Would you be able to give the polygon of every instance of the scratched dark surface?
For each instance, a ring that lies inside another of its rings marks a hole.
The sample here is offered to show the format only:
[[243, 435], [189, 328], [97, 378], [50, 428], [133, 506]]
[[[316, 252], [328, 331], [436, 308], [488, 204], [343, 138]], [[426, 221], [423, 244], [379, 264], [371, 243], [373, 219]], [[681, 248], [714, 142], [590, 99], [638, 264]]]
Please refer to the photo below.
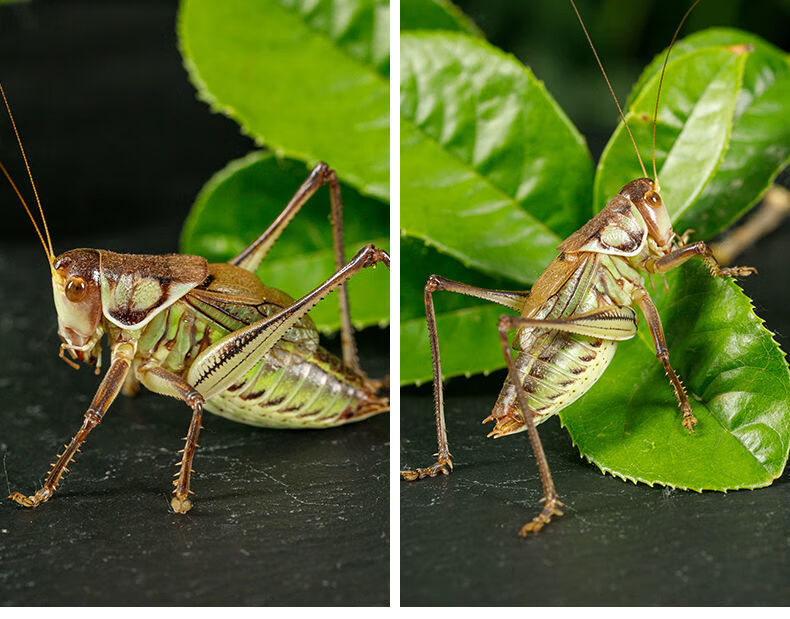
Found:
[[[499, 372], [487, 378], [452, 379], [446, 391], [448, 431], [456, 468], [450, 476], [401, 484], [401, 604], [415, 605], [788, 605], [790, 594], [790, 468], [770, 487], [752, 491], [693, 493], [629, 483], [599, 473], [596, 467], [583, 461], [556, 417], [541, 425], [540, 432], [558, 491], [566, 505], [565, 515], [529, 541], [516, 536], [520, 527], [539, 511], [542, 491], [526, 433], [497, 440], [487, 439], [481, 421], [490, 412], [504, 376]], [[790, 220], [737, 261], [759, 268], [759, 276], [740, 281], [785, 352], [790, 344], [790, 290], [787, 285], [786, 264], [790, 243]], [[430, 388], [403, 390], [401, 406], [402, 441], [400, 462], [412, 466], [427, 466], [436, 448]]]
[[[183, 518], [168, 509], [171, 474], [189, 422], [188, 408], [176, 401], [144, 392], [134, 399], [120, 397], [91, 436], [56, 497], [33, 511], [0, 500], [0, 605], [386, 605], [389, 600], [389, 417], [385, 415], [335, 430], [296, 432], [256, 429], [207, 414], [195, 463], [194, 508]], [[188, 82], [174, 41], [175, 2], [36, 2], [0, 9], [0, 78], [12, 102], [51, 222], [56, 251], [77, 246], [98, 246], [119, 251], [162, 253], [176, 250], [180, 226], [197, 192], [212, 173], [255, 147], [231, 121], [209, 113]], [[57, 359], [56, 322], [46, 266], [29, 224], [7, 188], [1, 190], [0, 257], [0, 496], [12, 489], [32, 493], [39, 487], [54, 455], [75, 432], [99, 379], [86, 368], [76, 373]], [[388, 372], [387, 332], [372, 329], [361, 337], [362, 364], [374, 377]], [[0, 157], [20, 180], [23, 172], [5, 120], [0, 121]]]

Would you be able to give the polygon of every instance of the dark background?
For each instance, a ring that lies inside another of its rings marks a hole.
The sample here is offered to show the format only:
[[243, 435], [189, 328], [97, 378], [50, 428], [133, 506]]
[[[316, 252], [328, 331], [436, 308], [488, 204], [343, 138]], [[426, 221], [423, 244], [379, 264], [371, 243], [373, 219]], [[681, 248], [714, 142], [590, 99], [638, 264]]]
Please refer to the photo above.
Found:
[[[785, 605], [790, 601], [787, 573], [790, 566], [790, 472], [767, 488], [754, 491], [696, 493], [630, 484], [600, 473], [595, 466], [583, 460], [556, 416], [539, 427], [557, 489], [566, 505], [565, 515], [529, 541], [517, 537], [518, 530], [540, 510], [542, 493], [532, 452], [525, 434], [494, 441], [485, 437], [488, 430], [480, 424], [492, 408], [505, 376], [501, 370], [488, 377], [456, 378], [446, 384], [446, 411], [450, 444], [456, 466], [453, 475], [401, 485], [401, 602], [405, 605]], [[508, 0], [459, 0], [458, 4], [475, 20], [491, 42], [514, 54], [532, 68], [586, 138], [596, 160], [617, 121], [617, 112], [568, 2], [512, 2]], [[577, 2], [621, 102], [645, 64], [666, 45], [690, 1], [581, 0]], [[758, 267], [759, 275], [740, 282], [784, 350], [788, 349], [790, 294], [785, 266], [790, 245], [789, 221], [736, 261]], [[782, 0], [745, 1], [703, 0], [683, 29], [687, 33], [715, 25], [730, 25], [753, 31], [786, 50], [790, 48], [790, 3]], [[402, 437], [401, 463], [410, 467], [430, 465], [436, 446], [430, 386], [402, 389], [401, 412]], [[494, 326], [480, 337], [497, 337]]]
[[[104, 605], [387, 604], [389, 599], [389, 419], [387, 415], [334, 430], [295, 432], [256, 429], [207, 414], [195, 462], [194, 507], [184, 518], [169, 512], [170, 480], [189, 420], [189, 409], [175, 401], [145, 392], [133, 400], [120, 396], [87, 444], [55, 498], [33, 511], [0, 501], [0, 603], [7, 605]], [[180, 227], [198, 191], [214, 172], [255, 147], [234, 122], [209, 112], [187, 80], [175, 39], [176, 2], [157, 1], [34, 2], [0, 7], [0, 79], [10, 100], [48, 217], [56, 252], [83, 246], [141, 253], [176, 252]], [[3, 494], [15, 490], [31, 493], [40, 487], [51, 460], [78, 427], [99, 380], [87, 368], [75, 373], [57, 359], [56, 321], [46, 264], [29, 222], [8, 187], [0, 188], [0, 402], [0, 452]], [[371, 329], [361, 336], [362, 365], [375, 377], [388, 373], [387, 332]], [[25, 175], [7, 119], [0, 121], [0, 157], [26, 192]]]

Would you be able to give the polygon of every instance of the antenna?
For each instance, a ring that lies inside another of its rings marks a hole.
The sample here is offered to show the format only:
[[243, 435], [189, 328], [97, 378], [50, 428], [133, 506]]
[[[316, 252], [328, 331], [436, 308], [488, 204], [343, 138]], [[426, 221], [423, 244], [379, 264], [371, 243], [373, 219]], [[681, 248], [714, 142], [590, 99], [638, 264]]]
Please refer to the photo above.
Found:
[[580, 14], [575, 4], [574, 0], [569, 0], [581, 25], [583, 31], [585, 35], [601, 70], [607, 85], [615, 103], [621, 118], [631, 140], [644, 176], [648, 176], [644, 165], [640, 155], [633, 135], [626, 121], [625, 117], [599, 57], [589, 34], [588, 33]]
[[54, 252], [51, 240], [43, 210], [26, 155], [19, 133], [17, 129], [11, 109], [1, 83], [0, 86], [0, 92], [12, 125], [28, 175], [38, 207], [41, 216], [47, 243], [44, 243], [44, 238], [38, 226], [21, 194], [11, 178], [5, 167], [0, 162], [0, 168], [12, 186], [15, 192], [21, 201], [36, 230], [43, 245], [49, 261], [51, 265], [54, 258]]
[[660, 77], [654, 114], [654, 118], [652, 140], [652, 157], [653, 163], [654, 179], [658, 188], [659, 184], [656, 167], [655, 153], [656, 135], [657, 116], [661, 91], [664, 75], [668, 61], [669, 56], [674, 43], [684, 23], [689, 15], [701, 0], [696, 0], [686, 12], [680, 22], [675, 32], [671, 41], [665, 57]]

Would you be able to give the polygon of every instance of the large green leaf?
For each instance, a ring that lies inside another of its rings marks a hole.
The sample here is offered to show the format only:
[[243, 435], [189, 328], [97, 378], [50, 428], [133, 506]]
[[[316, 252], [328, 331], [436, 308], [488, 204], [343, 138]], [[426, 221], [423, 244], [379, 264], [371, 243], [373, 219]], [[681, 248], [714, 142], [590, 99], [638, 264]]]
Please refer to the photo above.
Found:
[[201, 98], [207, 101], [214, 109], [234, 118], [256, 141], [282, 155], [312, 163], [322, 159], [334, 167], [342, 179], [367, 194], [387, 200], [389, 191], [389, 169], [388, 4], [381, 0], [349, 0], [342, 2], [327, 0], [183, 0], [177, 27], [185, 64]]
[[[183, 230], [181, 244], [182, 252], [201, 255], [212, 261], [225, 261], [239, 253], [273, 221], [307, 176], [308, 170], [300, 163], [279, 159], [270, 154], [258, 152], [231, 163], [208, 182], [198, 197]], [[310, 291], [335, 271], [332, 247], [328, 190], [323, 188], [305, 205], [268, 254], [257, 273], [264, 283], [298, 297]], [[350, 187], [343, 186], [344, 226], [347, 258], [368, 242], [384, 249], [388, 247], [389, 215], [387, 205], [361, 195]], [[352, 318], [356, 327], [387, 324], [389, 315], [389, 278], [386, 269], [365, 269], [349, 282], [349, 292]], [[337, 303], [331, 296], [311, 311], [311, 316], [322, 331], [331, 331], [340, 327]]]
[[750, 301], [732, 281], [711, 278], [703, 265], [694, 261], [668, 274], [669, 292], [660, 287], [651, 293], [661, 315], [667, 337], [671, 363], [685, 382], [698, 423], [693, 435], [683, 428], [675, 398], [643, 322], [638, 337], [621, 344], [609, 369], [583, 398], [559, 414], [583, 455], [605, 471], [627, 479], [664, 484], [693, 490], [751, 488], [768, 485], [784, 471], [790, 444], [790, 375], [782, 352], [753, 310]]
[[[662, 94], [657, 135], [657, 164], [666, 202], [680, 231], [692, 227], [700, 238], [709, 238], [731, 224], [756, 202], [780, 170], [789, 162], [790, 153], [790, 67], [787, 55], [754, 35], [730, 29], [715, 29], [695, 34], [677, 43], [671, 54]], [[652, 176], [650, 145], [657, 84], [664, 57], [662, 52], [644, 71], [629, 98], [628, 119], [649, 172]], [[620, 125], [605, 151], [596, 180], [595, 207], [600, 210], [611, 195], [630, 179], [641, 173], [631, 144]], [[691, 96], [693, 87], [694, 80], [702, 92], [699, 97]]]
[[[420, 32], [401, 35], [401, 234], [431, 246], [458, 263], [482, 273], [503, 276], [521, 288], [535, 279], [554, 255], [554, 249], [564, 237], [584, 221], [589, 203], [592, 163], [582, 138], [531, 72], [514, 59], [481, 40], [458, 34]], [[422, 356], [410, 352], [428, 346], [419, 336], [417, 325], [402, 330], [402, 378], [429, 380], [431, 363]], [[448, 369], [458, 366], [461, 373], [489, 370], [488, 364], [478, 364], [486, 355], [469, 355], [469, 342], [449, 339], [442, 343]], [[419, 255], [403, 253], [401, 282], [410, 289], [421, 286], [432, 271], [441, 272]], [[401, 299], [405, 314], [414, 316], [421, 312], [422, 296]], [[444, 322], [444, 300], [437, 299], [440, 331]], [[558, 183], [568, 168], [577, 171]], [[497, 349], [493, 339], [488, 354]]]

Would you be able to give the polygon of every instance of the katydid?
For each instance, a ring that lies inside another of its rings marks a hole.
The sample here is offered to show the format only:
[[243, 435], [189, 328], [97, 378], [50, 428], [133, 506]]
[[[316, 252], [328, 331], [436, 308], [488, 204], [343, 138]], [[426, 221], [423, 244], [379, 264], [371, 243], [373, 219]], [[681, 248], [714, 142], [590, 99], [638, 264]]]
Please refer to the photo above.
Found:
[[[744, 277], [756, 272], [752, 267], [720, 267], [705, 242], [688, 243], [690, 231], [678, 237], [661, 197], [655, 162], [655, 129], [660, 93], [660, 85], [653, 122], [653, 179], [649, 178], [628, 125], [573, 0], [570, 0], [611, 92], [637, 154], [644, 177], [628, 182], [605, 208], [558, 246], [559, 253], [527, 292], [480, 289], [433, 275], [426, 282], [424, 299], [433, 363], [434, 408], [438, 446], [437, 461], [428, 467], [401, 471], [402, 479], [409, 481], [450, 473], [453, 467], [445, 426], [442, 374], [433, 293], [442, 289], [497, 303], [520, 314], [500, 316], [497, 329], [508, 372], [493, 410], [484, 422], [495, 422], [489, 436], [500, 437], [527, 430], [539, 468], [545, 503], [540, 513], [520, 529], [521, 537], [538, 531], [561, 513], [562, 504], [554, 485], [536, 426], [577, 400], [599, 379], [613, 357], [618, 341], [630, 339], [637, 333], [637, 306], [646, 320], [659, 362], [663, 365], [681, 413], [679, 423], [691, 433], [697, 422], [682, 382], [671, 366], [660, 317], [645, 285], [645, 275], [666, 273], [694, 257], [702, 257], [713, 277]], [[673, 43], [696, 1], [683, 17], [670, 44], [661, 74], [662, 79]], [[512, 346], [507, 337], [511, 330], [516, 330]]]
[[[103, 336], [112, 352], [109, 367], [76, 434], [53, 464], [41, 489], [30, 496], [15, 492], [8, 497], [24, 507], [35, 507], [52, 497], [76, 452], [103, 417], [119, 392], [133, 395], [141, 384], [153, 392], [182, 400], [193, 412], [174, 485], [171, 508], [182, 515], [191, 509], [190, 483], [203, 409], [242, 423], [271, 428], [327, 428], [362, 420], [389, 409], [388, 398], [378, 395], [388, 381], [369, 379], [360, 367], [355, 346], [345, 282], [361, 270], [382, 263], [389, 267], [389, 254], [369, 244], [349, 261], [345, 262], [340, 185], [336, 174], [326, 163], [318, 163], [275, 221], [250, 245], [227, 264], [211, 264], [203, 257], [187, 255], [134, 255], [94, 249], [77, 249], [56, 255], [20, 136], [1, 85], [1, 94], [22, 155], [41, 219], [41, 228], [2, 162], [0, 166], [33, 224], [49, 263], [60, 338], [60, 357], [75, 369], [78, 361], [100, 368]], [[281, 291], [264, 285], [254, 273], [274, 243], [309, 198], [324, 184], [329, 187], [336, 273], [298, 301]], [[338, 292], [341, 320], [342, 361], [320, 346], [317, 331], [307, 312], [334, 290]]]

